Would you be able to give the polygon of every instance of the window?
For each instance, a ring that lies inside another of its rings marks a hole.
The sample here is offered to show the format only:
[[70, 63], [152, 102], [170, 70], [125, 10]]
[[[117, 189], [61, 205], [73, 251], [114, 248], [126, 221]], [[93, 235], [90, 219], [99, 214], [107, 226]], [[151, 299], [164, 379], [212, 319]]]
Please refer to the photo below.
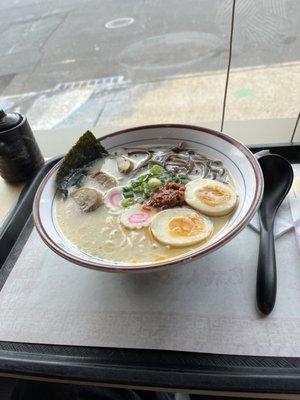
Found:
[[[70, 0], [40, 0], [33, 8], [30, 1], [0, 3], [1, 24], [0, 106], [5, 109], [15, 110], [27, 114], [32, 127], [37, 130], [78, 129], [93, 128], [104, 133], [132, 126], [165, 122], [189, 123], [220, 129], [228, 55], [233, 0]], [[300, 107], [300, 2], [296, 0], [236, 0], [231, 68], [228, 88], [224, 130], [247, 143], [289, 142]]]

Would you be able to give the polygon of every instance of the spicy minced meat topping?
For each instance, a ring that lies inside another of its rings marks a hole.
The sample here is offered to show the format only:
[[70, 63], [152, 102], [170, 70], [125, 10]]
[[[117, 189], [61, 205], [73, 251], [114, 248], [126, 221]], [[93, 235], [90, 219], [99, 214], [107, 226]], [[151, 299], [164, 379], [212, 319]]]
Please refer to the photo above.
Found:
[[162, 209], [162, 210], [175, 207], [184, 205], [185, 201], [184, 200], [185, 186], [180, 184], [170, 182], [165, 184], [165, 185], [154, 192], [147, 203], [148, 206], [155, 208]]

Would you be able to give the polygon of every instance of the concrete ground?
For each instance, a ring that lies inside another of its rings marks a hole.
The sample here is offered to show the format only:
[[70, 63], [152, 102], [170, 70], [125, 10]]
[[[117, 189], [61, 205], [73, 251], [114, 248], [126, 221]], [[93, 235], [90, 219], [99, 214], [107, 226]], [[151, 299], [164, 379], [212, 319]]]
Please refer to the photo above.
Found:
[[[84, 128], [95, 126], [128, 126], [147, 123], [168, 122], [197, 123], [220, 120], [227, 62], [228, 40], [231, 6], [230, 0], [19, 0], [0, 0], [0, 107], [26, 113], [34, 129], [47, 129], [80, 126]], [[226, 116], [228, 120], [248, 120], [282, 118], [295, 118], [299, 110], [300, 98], [300, 2], [296, 0], [237, 0], [233, 58]]]

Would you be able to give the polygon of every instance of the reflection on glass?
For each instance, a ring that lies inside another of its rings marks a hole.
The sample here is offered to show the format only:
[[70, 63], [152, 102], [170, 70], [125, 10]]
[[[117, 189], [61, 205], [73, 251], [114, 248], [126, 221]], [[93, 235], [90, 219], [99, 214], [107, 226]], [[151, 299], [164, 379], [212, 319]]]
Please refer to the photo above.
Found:
[[[300, 38], [299, 33], [300, 3], [296, 0], [268, 0], [264, 1], [250, 0], [237, 1], [236, 8], [234, 38], [234, 46], [226, 115], [227, 121], [240, 120], [290, 119], [294, 122], [299, 110], [300, 98]], [[224, 1], [219, 10], [219, 20], [221, 25], [224, 16], [231, 12], [231, 1]], [[292, 133], [292, 124], [288, 125]]]
[[[0, 2], [0, 16], [5, 14], [10, 23], [3, 22], [1, 26], [0, 107], [17, 110], [27, 114], [34, 129], [71, 128], [75, 126], [88, 127], [99, 126], [109, 130], [142, 124], [165, 122], [173, 122], [220, 125], [227, 62], [232, 0], [159, 0], [155, 1], [133, 0], [43, 0], [38, 0], [34, 9], [29, 1], [17, 2]], [[237, 0], [234, 36], [234, 48], [226, 117], [227, 121], [234, 121], [270, 119], [291, 119], [297, 117], [299, 100], [300, 31], [300, 2], [296, 0]]]
[[139, 0], [88, 1], [46, 0], [37, 2], [38, 6], [33, 9], [29, 4], [19, 8], [7, 4], [13, 23], [4, 27], [0, 49], [4, 67], [2, 72], [6, 77], [3, 82], [0, 103], [7, 109], [18, 109], [27, 113], [32, 125], [37, 129], [47, 129], [63, 127], [100, 125], [115, 128], [132, 125], [167, 121], [174, 122], [199, 123], [203, 121], [220, 121], [224, 80], [223, 72], [227, 64], [227, 52], [230, 15], [224, 14], [219, 25], [219, 11], [222, 1], [176, 0], [145, 1]]

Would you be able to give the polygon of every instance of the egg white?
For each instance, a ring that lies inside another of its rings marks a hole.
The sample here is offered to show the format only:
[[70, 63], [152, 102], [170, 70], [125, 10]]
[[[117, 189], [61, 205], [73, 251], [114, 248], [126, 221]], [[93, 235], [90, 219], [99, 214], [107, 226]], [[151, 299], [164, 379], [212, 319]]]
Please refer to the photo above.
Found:
[[[209, 216], [223, 216], [228, 214], [233, 211], [236, 206], [237, 202], [237, 195], [236, 193], [229, 184], [225, 184], [216, 180], [199, 178], [194, 180], [190, 182], [186, 185], [185, 196], [185, 200], [188, 205], [197, 210]], [[219, 204], [210, 205], [202, 201], [198, 194], [199, 190], [205, 190], [209, 191], [210, 188], [220, 189], [226, 193], [229, 198], [225, 201]]]
[[[213, 230], [213, 224], [211, 220], [192, 209], [186, 207], [180, 208], [179, 207], [162, 211], [155, 215], [151, 223], [150, 228], [155, 239], [164, 244], [169, 245], [175, 247], [183, 247], [195, 244], [201, 242], [206, 239], [212, 234]], [[169, 224], [173, 217], [184, 217], [192, 214], [195, 214], [201, 217], [204, 223], [204, 230], [198, 233], [191, 236], [175, 236], [170, 233], [169, 228]]]

